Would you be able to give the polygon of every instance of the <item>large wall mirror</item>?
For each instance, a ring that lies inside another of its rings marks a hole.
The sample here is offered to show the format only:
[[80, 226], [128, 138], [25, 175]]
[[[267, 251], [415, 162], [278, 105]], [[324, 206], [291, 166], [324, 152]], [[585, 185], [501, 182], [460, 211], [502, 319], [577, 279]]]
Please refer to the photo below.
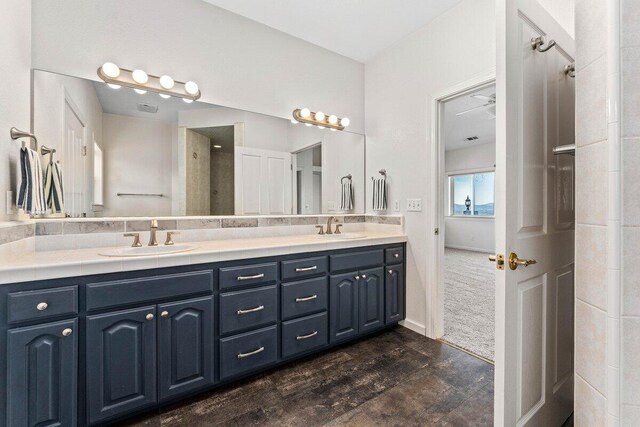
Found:
[[[33, 74], [33, 130], [41, 143], [57, 151], [44, 157], [43, 162], [58, 162], [63, 175], [64, 210], [51, 216], [80, 217], [254, 215], [274, 215], [340, 213], [363, 213], [365, 196], [365, 135], [293, 124], [290, 120], [199, 102], [187, 103], [177, 98], [163, 98], [155, 93], [138, 93], [126, 87], [113, 88], [104, 83], [37, 70]], [[351, 209], [345, 209], [341, 201], [343, 185], [351, 177], [353, 200]]]

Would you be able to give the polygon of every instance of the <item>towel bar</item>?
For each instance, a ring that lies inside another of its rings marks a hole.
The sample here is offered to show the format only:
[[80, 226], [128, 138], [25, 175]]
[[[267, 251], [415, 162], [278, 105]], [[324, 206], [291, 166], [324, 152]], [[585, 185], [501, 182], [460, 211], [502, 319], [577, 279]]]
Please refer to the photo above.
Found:
[[575, 156], [575, 144], [569, 144], [565, 145], [559, 146], [553, 148], [553, 152], [555, 156], [556, 155], [568, 154], [572, 156]]
[[164, 194], [154, 193], [117, 193], [117, 196], [131, 196], [150, 197], [164, 197]]

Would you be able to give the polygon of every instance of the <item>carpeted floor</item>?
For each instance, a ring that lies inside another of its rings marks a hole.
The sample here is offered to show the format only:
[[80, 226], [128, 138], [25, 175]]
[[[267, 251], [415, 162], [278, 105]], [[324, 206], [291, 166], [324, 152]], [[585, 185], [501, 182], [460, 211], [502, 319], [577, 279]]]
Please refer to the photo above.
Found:
[[485, 358], [494, 361], [494, 347], [495, 265], [487, 260], [488, 254], [470, 251], [446, 248], [445, 253], [444, 331], [444, 340]]

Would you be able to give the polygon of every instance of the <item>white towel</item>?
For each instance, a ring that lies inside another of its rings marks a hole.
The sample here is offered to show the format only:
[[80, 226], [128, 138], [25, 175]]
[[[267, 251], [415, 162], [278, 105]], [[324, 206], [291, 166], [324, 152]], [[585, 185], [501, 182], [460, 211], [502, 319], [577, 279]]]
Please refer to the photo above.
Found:
[[21, 177], [20, 189], [18, 193], [17, 204], [19, 208], [23, 209], [25, 213], [33, 215], [39, 215], [47, 213], [47, 208], [44, 193], [44, 187], [42, 169], [38, 153], [26, 147], [21, 149], [20, 157]]
[[387, 203], [386, 178], [379, 178], [377, 179], [373, 179], [373, 211], [385, 211], [387, 208]]
[[64, 197], [62, 173], [59, 162], [49, 162], [45, 171], [45, 179], [44, 190], [46, 198], [46, 202], [48, 207], [52, 213], [61, 213], [64, 209]]
[[341, 202], [341, 211], [351, 211], [353, 208], [354, 200], [353, 189], [351, 179], [347, 179], [342, 183]]

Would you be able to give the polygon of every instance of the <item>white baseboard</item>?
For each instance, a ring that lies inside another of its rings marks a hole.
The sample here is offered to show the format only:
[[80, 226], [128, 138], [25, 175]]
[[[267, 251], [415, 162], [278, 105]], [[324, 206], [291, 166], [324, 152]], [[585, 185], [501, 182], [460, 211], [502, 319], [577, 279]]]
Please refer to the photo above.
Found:
[[476, 252], [487, 253], [491, 253], [496, 252], [489, 249], [483, 248], [478, 248], [465, 246], [455, 245], [445, 245], [445, 248], [455, 249], [462, 250], [466, 250]]
[[426, 336], [426, 327], [423, 325], [417, 322], [413, 321], [409, 319], [406, 319], [402, 321], [401, 320], [400, 325], [420, 334], [424, 336]]

